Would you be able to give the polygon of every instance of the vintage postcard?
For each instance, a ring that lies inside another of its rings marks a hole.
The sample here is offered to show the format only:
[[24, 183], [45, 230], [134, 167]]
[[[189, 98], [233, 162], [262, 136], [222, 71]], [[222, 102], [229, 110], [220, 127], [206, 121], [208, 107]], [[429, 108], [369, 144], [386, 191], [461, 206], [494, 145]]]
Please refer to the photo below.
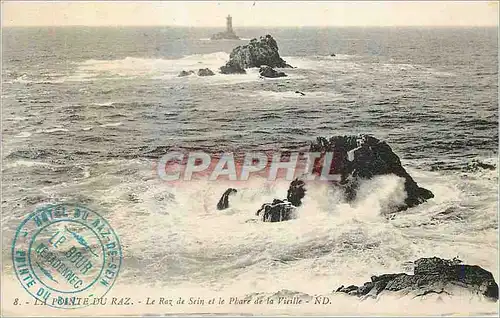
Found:
[[499, 4], [495, 1], [397, 2], [200, 1], [196, 2], [128, 1], [2, 1], [1, 108], [2, 143], [1, 224], [2, 245], [1, 310], [3, 317], [170, 316], [194, 315], [239, 316], [346, 316], [498, 315], [499, 254], [498, 249], [498, 42]]

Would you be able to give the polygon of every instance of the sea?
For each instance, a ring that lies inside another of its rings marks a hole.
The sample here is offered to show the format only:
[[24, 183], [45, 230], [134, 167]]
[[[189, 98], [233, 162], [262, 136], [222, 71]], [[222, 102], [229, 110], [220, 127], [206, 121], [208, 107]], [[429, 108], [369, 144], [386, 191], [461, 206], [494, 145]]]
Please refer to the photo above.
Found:
[[[12, 270], [11, 244], [16, 230], [23, 219], [36, 208], [50, 203], [75, 202], [95, 210], [108, 220], [121, 240], [123, 261], [119, 276], [109, 296], [182, 298], [247, 297], [254, 295], [330, 295], [331, 305], [302, 306], [255, 305], [193, 306], [140, 306], [98, 309], [100, 314], [163, 314], [188, 313], [312, 315], [422, 315], [475, 314], [498, 315], [498, 304], [467, 296], [433, 295], [425, 299], [385, 298], [365, 300], [331, 293], [341, 285], [364, 284], [373, 275], [412, 271], [412, 262], [421, 257], [458, 258], [467, 264], [478, 265], [492, 272], [498, 283], [498, 28], [439, 28], [427, 27], [339, 28], [236, 28], [241, 40], [209, 41], [216, 28], [164, 27], [35, 27], [2, 29], [2, 267], [3, 291], [27, 296]], [[384, 202], [401, 196], [401, 181], [391, 174], [367, 181], [355, 202], [345, 203], [328, 184], [310, 184], [296, 220], [269, 224], [255, 221], [255, 212], [263, 203], [285, 197], [289, 181], [254, 178], [235, 186], [229, 181], [190, 180], [174, 186], [158, 177], [155, 168], [159, 158], [171, 150], [202, 151], [210, 153], [266, 151], [303, 151], [317, 136], [369, 134], [387, 142], [419, 185], [432, 191], [436, 196], [425, 203], [387, 218]], [[280, 55], [295, 68], [282, 70], [289, 76], [272, 80], [260, 78], [257, 69], [247, 69], [247, 74], [221, 75], [216, 70], [227, 62], [232, 49], [269, 33], [278, 43]], [[231, 185], [239, 189], [228, 210], [218, 211], [216, 205], [222, 193]], [[212, 69], [217, 75], [177, 77], [182, 70]], [[37, 313], [58, 314], [57, 309], [39, 307]], [[7, 312], [17, 310], [9, 301]], [[86, 311], [75, 311], [69, 314], [80, 315]]]

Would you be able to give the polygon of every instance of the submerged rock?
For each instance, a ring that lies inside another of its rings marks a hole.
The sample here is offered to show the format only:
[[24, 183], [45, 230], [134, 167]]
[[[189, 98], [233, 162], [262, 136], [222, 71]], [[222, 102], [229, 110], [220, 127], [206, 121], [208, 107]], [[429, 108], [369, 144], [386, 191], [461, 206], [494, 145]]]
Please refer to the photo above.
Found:
[[290, 68], [292, 67], [281, 58], [278, 52], [278, 46], [274, 38], [270, 35], [266, 35], [265, 37], [260, 37], [260, 39], [252, 39], [249, 44], [237, 47], [231, 52], [229, 61], [220, 69], [223, 74], [241, 73], [241, 71], [247, 68], [258, 67], [266, 65], [272, 68]]
[[233, 188], [229, 188], [224, 192], [217, 205], [217, 209], [219, 210], [223, 210], [228, 208], [229, 206], [229, 195], [237, 193], [237, 190]]
[[273, 78], [284, 77], [288, 76], [283, 72], [279, 72], [268, 66], [261, 66], [259, 70], [259, 74], [264, 77]]
[[[405, 179], [404, 188], [406, 192], [407, 196], [403, 204], [395, 207], [396, 210], [400, 211], [420, 204], [434, 197], [433, 193], [425, 188], [419, 187], [413, 179], [403, 167], [399, 158], [392, 150], [388, 144], [374, 137], [367, 135], [360, 135], [358, 136], [336, 136], [329, 139], [322, 137], [318, 137], [316, 141], [311, 144], [310, 149], [311, 152], [321, 152], [323, 156], [328, 152], [333, 152], [333, 162], [330, 168], [330, 174], [336, 174], [340, 175], [341, 180], [338, 185], [344, 190], [346, 200], [351, 201], [355, 199], [361, 181], [372, 178], [379, 175], [385, 175], [392, 174]], [[314, 167], [313, 172], [319, 174], [323, 167], [319, 164]]]
[[183, 77], [188, 76], [194, 74], [194, 71], [191, 70], [189, 71], [182, 70], [178, 75], [178, 77]]
[[205, 68], [203, 69], [199, 69], [197, 73], [198, 76], [212, 76], [216, 74], [211, 70], [209, 68]]
[[490, 272], [476, 265], [463, 265], [459, 259], [448, 260], [435, 257], [430, 258], [421, 258], [415, 261], [414, 275], [410, 275], [405, 273], [389, 274], [385, 274], [378, 276], [372, 276], [370, 282], [366, 282], [363, 286], [359, 286], [351, 285], [347, 287], [341, 286], [335, 291], [359, 297], [370, 296], [375, 298], [383, 293], [392, 293], [397, 292], [405, 295], [410, 294], [416, 297], [420, 297], [430, 294], [443, 294], [452, 295], [461, 289], [477, 295], [481, 295], [490, 300], [498, 301], [498, 286]]

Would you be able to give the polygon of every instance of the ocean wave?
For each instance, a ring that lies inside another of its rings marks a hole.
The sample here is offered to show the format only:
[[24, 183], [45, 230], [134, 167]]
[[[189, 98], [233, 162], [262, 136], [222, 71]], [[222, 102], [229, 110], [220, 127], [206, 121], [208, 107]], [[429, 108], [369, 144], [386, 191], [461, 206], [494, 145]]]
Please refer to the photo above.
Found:
[[128, 57], [117, 60], [98, 60], [92, 59], [79, 63], [76, 71], [76, 75], [82, 78], [96, 77], [102, 75], [112, 75], [122, 77], [132, 76], [147, 77], [155, 77], [169, 75], [177, 75], [180, 71], [185, 70], [204, 68], [216, 69], [226, 63], [229, 58], [228, 54], [224, 52], [216, 52], [207, 54], [196, 54], [190, 55], [177, 59], [161, 59], [157, 58], [153, 59], [148, 58]]

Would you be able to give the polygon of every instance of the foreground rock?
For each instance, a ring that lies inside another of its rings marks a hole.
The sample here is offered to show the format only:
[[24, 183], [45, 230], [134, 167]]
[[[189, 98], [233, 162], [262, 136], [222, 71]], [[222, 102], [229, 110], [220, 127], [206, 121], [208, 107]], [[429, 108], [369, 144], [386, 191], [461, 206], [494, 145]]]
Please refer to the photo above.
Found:
[[[425, 188], [419, 187], [403, 167], [398, 156], [392, 150], [388, 144], [374, 137], [366, 135], [358, 136], [338, 136], [327, 139], [319, 136], [316, 141], [311, 144], [310, 149], [311, 152], [321, 152], [324, 156], [326, 152], [333, 152], [333, 162], [330, 170], [330, 174], [338, 174], [342, 177], [339, 184], [344, 191], [345, 197], [347, 201], [351, 201], [355, 199], [361, 180], [371, 179], [375, 176], [393, 174], [405, 179], [404, 188], [407, 194], [403, 204], [394, 207], [395, 210], [400, 211], [420, 204], [434, 197], [433, 193]], [[321, 173], [322, 165], [316, 165], [313, 171], [318, 174]]]
[[199, 69], [197, 73], [198, 76], [212, 76], [216, 74], [211, 70], [209, 68], [205, 68], [203, 69]]
[[286, 77], [287, 75], [283, 72], [279, 72], [268, 66], [261, 66], [259, 70], [260, 77], [261, 76], [269, 78], [273, 78]]
[[233, 188], [229, 188], [224, 192], [217, 205], [217, 209], [219, 210], [223, 210], [228, 208], [229, 206], [229, 196], [233, 194], [237, 193], [237, 190]]
[[224, 74], [241, 73], [241, 70], [248, 68], [258, 67], [266, 65], [272, 68], [290, 68], [292, 67], [281, 58], [278, 52], [278, 46], [274, 38], [270, 35], [266, 35], [265, 37], [260, 37], [260, 39], [252, 39], [249, 44], [237, 47], [231, 52], [229, 61], [219, 70]]
[[443, 294], [450, 295], [459, 294], [464, 290], [469, 293], [483, 296], [490, 300], [494, 301], [498, 301], [498, 286], [490, 272], [478, 266], [472, 265], [462, 265], [460, 260], [455, 259], [449, 260], [434, 257], [417, 259], [414, 263], [415, 266], [413, 275], [403, 273], [393, 274], [386, 274], [378, 276], [372, 276], [370, 282], [366, 282], [363, 286], [356, 286], [352, 285], [347, 287], [341, 286], [335, 292], [346, 293], [353, 296], [377, 298], [381, 293], [392, 293], [397, 292], [403, 295], [412, 295], [415, 297], [421, 297], [430, 294]]
[[272, 203], [265, 203], [256, 213], [257, 216], [260, 216], [263, 222], [278, 222], [287, 221], [296, 218], [296, 207], [299, 207], [302, 203], [302, 199], [304, 198], [306, 190], [304, 181], [296, 179], [292, 181], [287, 192], [287, 199], [285, 200], [274, 199]]

